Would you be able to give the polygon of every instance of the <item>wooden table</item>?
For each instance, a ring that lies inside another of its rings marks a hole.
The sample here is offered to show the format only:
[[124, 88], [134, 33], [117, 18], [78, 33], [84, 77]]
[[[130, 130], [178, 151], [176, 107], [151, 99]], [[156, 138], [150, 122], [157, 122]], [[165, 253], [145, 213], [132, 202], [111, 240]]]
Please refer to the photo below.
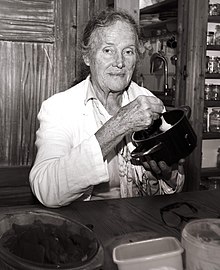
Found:
[[[94, 232], [104, 247], [105, 259], [104, 265], [102, 269], [106, 270], [110, 270], [118, 269], [112, 260], [112, 249], [117, 244], [138, 240], [146, 239], [159, 236], [174, 236], [180, 240], [181, 232], [176, 229], [171, 228], [165, 225], [161, 218], [160, 209], [164, 206], [176, 202], [186, 202], [186, 201], [195, 205], [199, 208], [204, 218], [209, 216], [207, 209], [212, 210], [220, 214], [220, 191], [209, 191], [187, 192], [171, 195], [167, 195], [151, 197], [120, 199], [116, 199], [100, 201], [86, 201], [88, 202], [76, 201], [68, 206], [62, 207], [58, 209], [48, 209], [50, 210], [59, 213], [75, 220], [83, 224], [92, 226]], [[6, 213], [19, 209], [20, 210], [29, 208], [34, 209], [44, 209], [46, 208], [40, 205], [34, 206], [4, 207], [0, 208], [0, 217]]]

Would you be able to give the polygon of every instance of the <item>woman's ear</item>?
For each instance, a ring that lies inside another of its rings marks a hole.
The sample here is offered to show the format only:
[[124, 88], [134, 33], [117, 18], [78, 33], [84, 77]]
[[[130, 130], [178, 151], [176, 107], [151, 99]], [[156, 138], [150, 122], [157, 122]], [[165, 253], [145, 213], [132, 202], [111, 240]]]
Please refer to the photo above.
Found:
[[83, 59], [85, 64], [88, 66], [90, 66], [90, 60], [88, 56], [89, 55], [83, 55]]

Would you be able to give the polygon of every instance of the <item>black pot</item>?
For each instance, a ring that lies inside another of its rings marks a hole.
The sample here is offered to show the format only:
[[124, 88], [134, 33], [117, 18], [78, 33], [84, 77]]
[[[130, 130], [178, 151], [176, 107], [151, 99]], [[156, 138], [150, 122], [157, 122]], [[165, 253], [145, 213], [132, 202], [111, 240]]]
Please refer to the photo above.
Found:
[[[186, 110], [188, 107], [184, 107], [184, 109], [175, 109], [166, 112], [162, 114], [166, 122], [173, 126], [165, 132], [160, 132], [159, 128], [162, 122], [160, 118], [154, 121], [153, 125], [148, 129], [139, 131], [132, 134], [132, 140], [136, 148], [131, 154], [132, 158], [142, 160], [147, 160], [151, 159], [157, 162], [164, 161], [170, 166], [175, 163], [176, 163], [182, 158], [186, 158], [195, 148], [197, 144], [197, 137], [193, 129], [188, 120], [187, 115], [190, 116], [190, 112]], [[188, 110], [190, 110], [189, 106]]]

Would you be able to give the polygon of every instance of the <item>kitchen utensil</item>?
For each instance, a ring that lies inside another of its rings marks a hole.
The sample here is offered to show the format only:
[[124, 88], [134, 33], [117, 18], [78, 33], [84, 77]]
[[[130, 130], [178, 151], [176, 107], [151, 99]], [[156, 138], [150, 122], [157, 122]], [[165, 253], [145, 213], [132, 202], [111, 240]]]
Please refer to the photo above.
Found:
[[181, 238], [182, 245], [185, 250], [185, 257], [184, 259], [185, 269], [190, 270], [213, 270], [220, 269], [220, 256], [219, 258], [220, 250], [220, 219], [201, 219], [194, 221], [192, 221], [186, 224], [182, 232], [182, 240]]
[[158, 162], [161, 161], [165, 161], [167, 165], [171, 165], [178, 162], [180, 159], [185, 158], [194, 150], [197, 144], [197, 137], [191, 125], [188, 120], [191, 114], [191, 109], [187, 106], [183, 106], [185, 107], [173, 109], [169, 111], [163, 113], [162, 115], [166, 122], [172, 126], [171, 128], [163, 132], [160, 129], [161, 124], [162, 122], [161, 118], [155, 120], [153, 124], [148, 129], [139, 131], [132, 134], [132, 141], [136, 147], [131, 154], [132, 158], [140, 160], [147, 160], [152, 159]]
[[163, 237], [142, 241], [123, 244], [116, 246], [113, 250], [113, 260], [117, 265], [119, 270], [132, 270], [159, 269], [170, 269], [181, 270], [183, 269], [181, 253], [184, 251], [177, 239], [173, 237]]
[[[25, 210], [21, 212], [14, 212], [6, 215], [0, 219], [0, 269], [33, 270], [53, 270], [57, 269], [68, 270], [85, 270], [96, 269], [102, 266], [104, 255], [103, 249], [100, 243], [91, 230], [86, 226], [56, 213], [45, 210]], [[26, 249], [25, 257], [29, 252], [29, 256], [34, 259], [21, 257], [14, 254], [18, 241], [20, 241], [20, 250], [16, 249], [19, 253], [25, 246], [30, 248], [30, 250]], [[48, 259], [49, 257], [54, 260], [61, 260], [56, 263], [46, 261], [40, 262], [35, 259], [42, 251], [46, 251], [42, 257]], [[45, 231], [46, 226], [50, 226], [51, 230], [45, 235]], [[32, 233], [30, 237], [21, 237], [26, 234], [31, 230]], [[65, 252], [60, 248], [65, 247]], [[11, 243], [16, 243], [15, 247]], [[22, 230], [22, 234], [18, 233]], [[37, 238], [37, 242], [33, 240]], [[13, 248], [13, 250], [9, 248], [9, 246]], [[66, 260], [67, 256], [69, 260]], [[68, 251], [66, 248], [68, 246]]]

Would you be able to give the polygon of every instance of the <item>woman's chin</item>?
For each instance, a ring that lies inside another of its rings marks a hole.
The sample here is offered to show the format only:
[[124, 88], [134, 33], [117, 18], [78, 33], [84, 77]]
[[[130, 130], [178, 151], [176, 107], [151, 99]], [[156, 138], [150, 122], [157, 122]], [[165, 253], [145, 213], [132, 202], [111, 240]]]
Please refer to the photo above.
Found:
[[113, 80], [115, 81], [113, 81], [108, 84], [108, 88], [112, 90], [113, 91], [117, 92], [122, 91], [124, 91], [128, 84], [127, 81]]

